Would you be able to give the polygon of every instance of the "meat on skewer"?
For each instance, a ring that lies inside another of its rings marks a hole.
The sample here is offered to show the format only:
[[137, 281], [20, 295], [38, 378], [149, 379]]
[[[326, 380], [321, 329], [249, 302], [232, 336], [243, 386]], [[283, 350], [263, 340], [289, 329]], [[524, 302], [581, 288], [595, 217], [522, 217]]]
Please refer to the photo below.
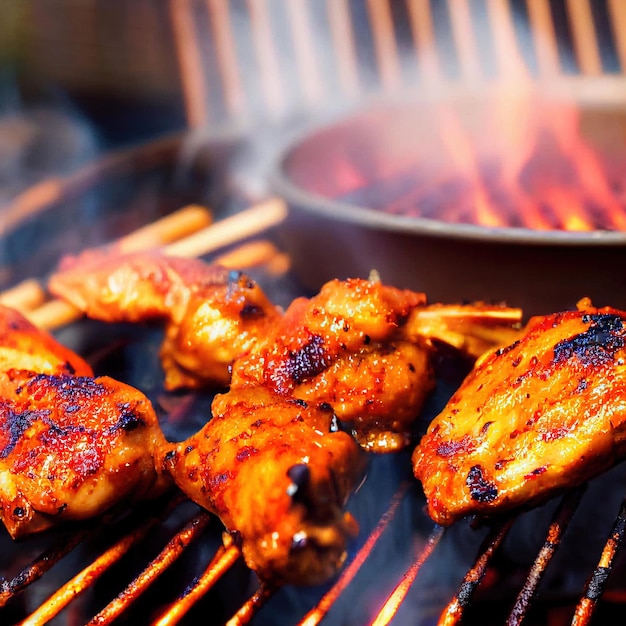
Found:
[[109, 322], [163, 320], [165, 324], [165, 338], [161, 348], [161, 357], [167, 389], [200, 388], [209, 384], [227, 386], [230, 380], [230, 366], [235, 359], [249, 350], [259, 337], [264, 337], [281, 313], [267, 298], [257, 284], [244, 274], [194, 259], [165, 256], [158, 253], [141, 252], [111, 257], [91, 254], [66, 261], [59, 272], [50, 277], [49, 288], [53, 294], [68, 301], [92, 318]]
[[[186, 385], [198, 387], [208, 382], [207, 370], [215, 363], [216, 345], [221, 353], [221, 383], [227, 383], [232, 369], [231, 387], [264, 386], [279, 394], [332, 405], [339, 418], [351, 427], [363, 448], [380, 452], [397, 450], [409, 442], [408, 432], [434, 385], [432, 362], [437, 340], [449, 343], [474, 358], [486, 350], [507, 340], [522, 317], [519, 309], [482, 305], [428, 305], [424, 294], [385, 285], [376, 278], [329, 281], [314, 298], [297, 298], [282, 317], [254, 283], [241, 276], [234, 282], [215, 282], [216, 269], [199, 261], [144, 254], [108, 260], [103, 269], [86, 272], [83, 265], [62, 269], [50, 279], [50, 291], [78, 306], [89, 315], [105, 320], [140, 320], [154, 315], [157, 306], [150, 306], [156, 292], [161, 316], [171, 308], [163, 351], [167, 387]], [[225, 338], [232, 351], [223, 351]], [[149, 304], [140, 304], [145, 296]]]
[[172, 475], [176, 483], [192, 500], [218, 515], [226, 527], [241, 538], [243, 555], [248, 565], [264, 582], [274, 584], [319, 584], [335, 574], [346, 558], [347, 541], [358, 533], [357, 523], [343, 507], [364, 470], [363, 457], [358, 446], [349, 435], [336, 429], [336, 422], [331, 407], [279, 396], [262, 387], [232, 390], [217, 396], [213, 403], [213, 417], [199, 432], [183, 442], [163, 447], [163, 465]]
[[13, 538], [19, 538], [48, 528], [64, 520], [89, 518], [101, 514], [120, 501], [148, 497], [162, 492], [171, 481], [166, 475], [157, 473], [154, 461], [157, 446], [165, 441], [152, 406], [143, 394], [129, 386], [107, 377], [95, 378], [88, 364], [11, 309], [0, 307], [0, 464], [0, 518]]
[[384, 285], [378, 280], [350, 279], [329, 281], [314, 298], [297, 298], [272, 328], [271, 334], [234, 362], [231, 388], [263, 386], [282, 396], [299, 398], [308, 402], [323, 402], [331, 405], [342, 422], [351, 429], [365, 448], [386, 451], [402, 447], [407, 441], [407, 431], [435, 384], [429, 343], [421, 336], [410, 342], [400, 332], [414, 308], [425, 305], [425, 298], [423, 294]]
[[451, 344], [473, 357], [510, 335], [521, 318], [521, 311], [500, 306], [472, 305], [458, 306], [426, 305], [426, 295], [385, 285], [375, 279], [329, 280], [315, 297], [296, 299], [272, 329], [271, 335], [234, 363], [231, 386], [263, 385], [280, 394], [332, 405], [339, 419], [352, 429], [360, 444], [366, 449], [378, 452], [396, 451], [409, 443], [409, 431], [435, 384], [433, 365], [437, 339]]
[[466, 515], [489, 516], [518, 507], [528, 507], [541, 503], [562, 490], [582, 483], [612, 466], [626, 455], [626, 312], [610, 308], [594, 308], [588, 300], [582, 300], [577, 310], [533, 318], [519, 340], [484, 357], [431, 424], [413, 454], [414, 474], [422, 482], [431, 518], [446, 526]]

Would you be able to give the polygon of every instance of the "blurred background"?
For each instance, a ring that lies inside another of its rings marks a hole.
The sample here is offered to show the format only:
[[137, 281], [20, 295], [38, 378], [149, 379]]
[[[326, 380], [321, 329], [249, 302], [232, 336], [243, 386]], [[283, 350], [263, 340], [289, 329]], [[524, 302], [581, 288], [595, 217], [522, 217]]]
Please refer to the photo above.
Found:
[[68, 168], [96, 153], [191, 127], [216, 132], [250, 133], [250, 129], [330, 110], [381, 93], [431, 89], [434, 81], [493, 81], [517, 63], [533, 76], [620, 74], [624, 47], [619, 31], [624, 25], [624, 4], [610, 0], [495, 0], [335, 0], [133, 0], [64, 0], [52, 3], [32, 0], [3, 0], [0, 6], [0, 195], [5, 198], [47, 171]]

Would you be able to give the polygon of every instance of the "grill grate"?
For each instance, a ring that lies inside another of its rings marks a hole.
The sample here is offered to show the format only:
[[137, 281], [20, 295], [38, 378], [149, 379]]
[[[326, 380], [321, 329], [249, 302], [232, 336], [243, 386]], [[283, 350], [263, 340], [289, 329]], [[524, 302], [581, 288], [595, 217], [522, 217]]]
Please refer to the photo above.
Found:
[[247, 124], [259, 119], [282, 120], [299, 111], [318, 112], [328, 106], [323, 94], [333, 93], [332, 104], [353, 103], [376, 94], [397, 94], [417, 89], [435, 91], [445, 83], [472, 87], [496, 80], [545, 82], [576, 77], [622, 76], [626, 63], [626, 8], [620, 0], [470, 0], [385, 0], [316, 2], [304, 1], [295, 5], [274, 0], [230, 4], [221, 0], [175, 0], [169, 3], [187, 121], [191, 129], [224, 122]]
[[[89, 588], [125, 554], [147, 538], [150, 530], [161, 524], [184, 500], [176, 495], [147, 517], [145, 513], [133, 513], [130, 530], [42, 603], [34, 612], [20, 623], [31, 625], [48, 623]], [[174, 534], [161, 551], [113, 600], [89, 620], [88, 624], [110, 624], [125, 613], [148, 587], [216, 522], [209, 514], [201, 512], [194, 515]], [[407, 484], [402, 484], [374, 528], [332, 587], [317, 600], [314, 607], [297, 622], [299, 626], [314, 626], [322, 622], [363, 569], [368, 568], [368, 560], [384, 533], [392, 532], [402, 499], [407, 498]], [[503, 623], [508, 626], [520, 624], [526, 619], [544, 573], [582, 499], [586, 485], [565, 494], [555, 512], [546, 534], [545, 541], [536, 558], [508, 617]], [[475, 561], [465, 574], [458, 590], [439, 617], [438, 624], [448, 626], [462, 622], [464, 614], [487, 571], [491, 560], [519, 516], [509, 518], [492, 526], [482, 542]], [[240, 551], [228, 536], [225, 545], [218, 548], [203, 573], [188, 582], [182, 594], [150, 623], [160, 626], [171, 626], [180, 622], [189, 611], [239, 559]], [[583, 626], [590, 623], [604, 591], [618, 551], [623, 543], [626, 526], [626, 499], [622, 504], [597, 566], [592, 573], [573, 613], [572, 626]], [[2, 601], [4, 606], [32, 586], [53, 566], [84, 542], [103, 531], [102, 524], [83, 528], [64, 537], [11, 579], [4, 581]], [[425, 562], [435, 556], [445, 529], [436, 526], [416, 554], [413, 562], [371, 621], [372, 626], [385, 626], [391, 623]], [[260, 587], [244, 602], [228, 621], [229, 626], [249, 624], [277, 591]], [[106, 525], [122, 524], [119, 520], [110, 520]]]

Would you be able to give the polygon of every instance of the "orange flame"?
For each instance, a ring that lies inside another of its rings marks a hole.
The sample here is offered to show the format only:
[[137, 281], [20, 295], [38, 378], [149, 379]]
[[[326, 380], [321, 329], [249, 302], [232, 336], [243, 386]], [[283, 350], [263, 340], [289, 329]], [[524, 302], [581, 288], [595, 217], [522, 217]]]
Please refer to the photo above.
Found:
[[597, 230], [626, 230], [626, 151], [623, 144], [626, 119], [582, 107], [572, 100], [540, 98], [526, 86], [514, 93], [510, 90], [495, 91], [480, 101], [473, 99], [387, 108], [357, 116], [351, 122], [318, 134], [300, 156], [301, 165], [306, 159], [317, 162], [307, 175], [292, 173], [295, 181], [314, 193], [391, 213], [432, 219], [452, 223], [467, 223], [496, 228], [518, 227], [536, 230], [592, 231]]
[[[442, 140], [456, 175], [466, 181], [469, 186], [465, 203], [470, 209], [461, 220], [489, 227], [519, 226], [537, 230], [558, 229], [572, 231], [609, 230], [626, 230], [626, 205], [619, 201], [612, 189], [600, 154], [584, 137], [581, 130], [580, 109], [573, 104], [557, 103], [537, 103], [526, 99], [497, 100], [491, 104], [493, 116], [491, 128], [484, 129], [488, 136], [481, 138], [466, 131], [457, 112], [447, 105], [439, 109], [439, 121]], [[450, 220], [446, 212], [446, 198], [442, 195], [439, 219]], [[497, 174], [492, 173], [486, 165], [490, 160], [496, 163]]]

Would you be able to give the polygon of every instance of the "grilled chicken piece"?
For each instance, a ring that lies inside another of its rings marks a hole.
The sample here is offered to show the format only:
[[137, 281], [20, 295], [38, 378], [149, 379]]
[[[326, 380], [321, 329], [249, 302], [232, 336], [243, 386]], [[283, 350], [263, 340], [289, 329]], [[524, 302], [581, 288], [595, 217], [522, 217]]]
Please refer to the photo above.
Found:
[[495, 306], [478, 305], [454, 306], [427, 305], [425, 294], [384, 285], [377, 279], [332, 280], [323, 286], [319, 294], [310, 299], [301, 298], [294, 301], [273, 328], [271, 336], [254, 346], [248, 355], [234, 362], [231, 386], [263, 385], [279, 394], [331, 404], [340, 420], [350, 426], [359, 442], [366, 449], [378, 452], [396, 451], [409, 443], [409, 431], [435, 383], [432, 363], [436, 348], [434, 340], [445, 341], [472, 357], [510, 337], [521, 317], [521, 310]]
[[45, 529], [62, 520], [90, 518], [104, 512], [120, 500], [145, 498], [160, 493], [169, 482], [155, 471], [154, 457], [156, 446], [164, 441], [154, 412], [148, 400], [139, 391], [107, 377], [59, 376], [43, 374], [25, 378], [3, 374], [0, 389], [0, 516], [12, 537], [16, 538]]
[[608, 308], [595, 309], [588, 300], [582, 300], [577, 310], [532, 319], [519, 340], [484, 357], [432, 423], [413, 454], [414, 474], [422, 482], [430, 515], [437, 523], [447, 525], [467, 515], [487, 516], [518, 507], [528, 507], [541, 503], [565, 488], [575, 486], [611, 467], [626, 455], [626, 312]]
[[70, 350], [59, 343], [51, 336], [30, 323], [22, 314], [9, 307], [0, 305], [0, 373], [12, 370], [36, 373], [67, 375], [89, 376], [93, 375], [91, 368], [84, 360]]
[[267, 583], [314, 584], [323, 582], [335, 573], [345, 560], [347, 540], [355, 535], [358, 529], [356, 522], [344, 509], [346, 499], [363, 472], [363, 458], [358, 446], [348, 434], [335, 429], [336, 422], [330, 407], [279, 396], [262, 387], [253, 387], [216, 396], [213, 405], [213, 417], [200, 432], [181, 443], [164, 447], [163, 466], [171, 473], [179, 487], [195, 502], [218, 515], [228, 529], [241, 537], [243, 554], [248, 565]]
[[6, 307], [0, 307], [0, 518], [13, 538], [17, 538], [43, 530], [62, 520], [88, 518], [103, 512], [122, 499], [154, 496], [172, 481], [156, 472], [154, 461], [156, 446], [164, 442], [155, 414], [148, 400], [137, 390], [108, 378], [95, 378], [89, 365], [46, 333], [37, 329], [18, 312]]
[[257, 284], [244, 274], [194, 259], [171, 257], [156, 253], [143, 252], [113, 257], [91, 255], [68, 261], [50, 278], [49, 289], [53, 294], [68, 301], [92, 318], [109, 322], [163, 320], [167, 324], [161, 354], [166, 389], [198, 388], [211, 384], [226, 386], [230, 380], [230, 368], [233, 361], [249, 350], [259, 337], [263, 337], [280, 316], [279, 310], [269, 301]]
[[435, 386], [430, 357], [430, 344], [420, 336], [413, 342], [404, 341], [400, 330], [414, 309], [425, 304], [425, 295], [384, 285], [378, 280], [349, 279], [329, 281], [312, 299], [300, 298], [292, 303], [272, 330], [272, 334], [253, 348], [249, 354], [234, 362], [231, 384], [233, 388], [262, 385], [281, 395], [330, 404], [340, 420], [350, 427], [363, 447], [381, 452], [394, 450], [408, 444], [408, 429], [415, 419], [425, 399]]

